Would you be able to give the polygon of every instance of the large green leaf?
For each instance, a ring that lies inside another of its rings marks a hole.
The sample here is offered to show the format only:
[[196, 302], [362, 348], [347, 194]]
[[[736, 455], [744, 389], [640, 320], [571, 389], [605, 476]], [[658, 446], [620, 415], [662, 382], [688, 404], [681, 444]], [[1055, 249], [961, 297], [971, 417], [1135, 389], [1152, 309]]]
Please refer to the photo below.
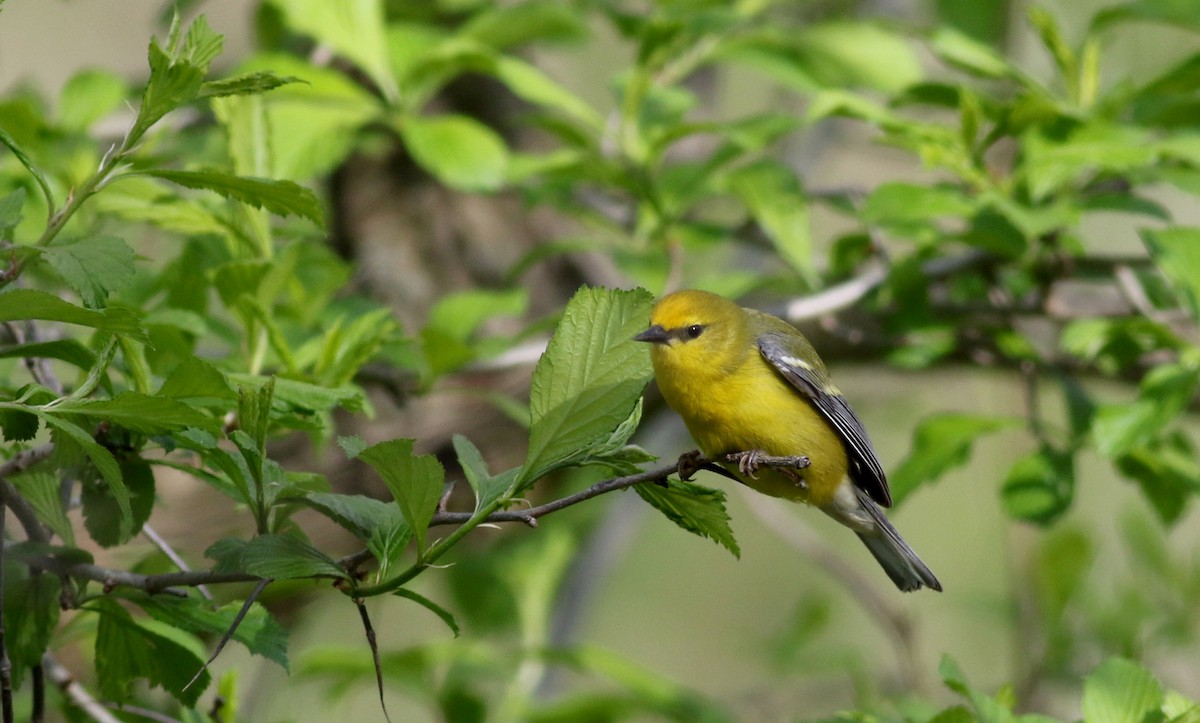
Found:
[[1049, 447], [1044, 448], [1016, 461], [1009, 470], [1001, 490], [1001, 497], [1004, 508], [1010, 516], [1044, 525], [1048, 525], [1059, 518], [1069, 507], [1073, 498], [1075, 482], [1074, 460], [1071, 455]]
[[229, 572], [242, 572], [265, 578], [284, 579], [323, 577], [342, 578], [346, 576], [345, 570], [334, 560], [303, 540], [285, 535], [268, 534], [256, 536], [248, 541], [233, 538], [224, 538], [211, 545], [205, 552], [206, 557], [216, 560], [215, 570]]
[[528, 454], [520, 476], [521, 484], [532, 482], [557, 466], [586, 458], [591, 448], [607, 443], [615, 429], [629, 418], [652, 374], [648, 351], [640, 344], [631, 337], [647, 328], [652, 299], [644, 290], [622, 291], [583, 287], [569, 302], [559, 326], [534, 371], [530, 399], [531, 428]]
[[634, 488], [640, 496], [678, 526], [690, 532], [710, 539], [726, 548], [736, 557], [740, 557], [740, 551], [729, 525], [729, 517], [725, 507], [725, 495], [722, 491], [687, 482], [671, 479], [666, 487], [650, 483], [638, 485]]
[[273, 4], [284, 11], [289, 26], [296, 31], [310, 35], [322, 45], [328, 47], [357, 65], [370, 78], [389, 101], [395, 101], [400, 93], [390, 69], [384, 30], [387, 26], [384, 13], [384, 3], [380, 0], [340, 0], [334, 3], [323, 0], [273, 0]]
[[198, 640], [188, 633], [156, 620], [144, 619], [136, 620], [113, 599], [96, 599], [86, 606], [99, 614], [95, 646], [96, 673], [101, 694], [108, 700], [122, 702], [131, 699], [137, 678], [146, 678], [151, 685], [160, 686], [184, 705], [193, 706], [212, 680], [207, 671], [202, 671], [192, 686], [187, 685], [205, 663], [204, 650]]
[[127, 542], [140, 531], [152, 512], [156, 497], [155, 479], [149, 464], [137, 457], [119, 462], [123, 482], [129, 498], [130, 517], [128, 524], [124, 524], [123, 512], [110, 487], [85, 478], [81, 487], [80, 500], [85, 527], [93, 540], [102, 547], [113, 547]]
[[3, 601], [5, 648], [6, 656], [11, 663], [11, 684], [18, 689], [26, 673], [39, 664], [50, 645], [52, 636], [59, 620], [62, 605], [60, 580], [57, 576], [43, 573], [31, 573], [29, 566], [19, 562], [6, 560], [3, 571], [4, 579], [4, 596]]

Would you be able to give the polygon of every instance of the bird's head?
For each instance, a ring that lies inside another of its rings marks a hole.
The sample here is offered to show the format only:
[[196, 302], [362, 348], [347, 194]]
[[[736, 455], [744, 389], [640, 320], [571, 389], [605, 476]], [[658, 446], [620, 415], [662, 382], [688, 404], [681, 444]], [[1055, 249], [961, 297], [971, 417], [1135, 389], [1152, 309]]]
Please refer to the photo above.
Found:
[[706, 369], [716, 373], [736, 367], [752, 347], [745, 312], [735, 303], [713, 293], [694, 290], [683, 290], [665, 296], [657, 302], [651, 314], [650, 327], [633, 339], [653, 344], [652, 355], [657, 366], [671, 366], [684, 365], [694, 371]]

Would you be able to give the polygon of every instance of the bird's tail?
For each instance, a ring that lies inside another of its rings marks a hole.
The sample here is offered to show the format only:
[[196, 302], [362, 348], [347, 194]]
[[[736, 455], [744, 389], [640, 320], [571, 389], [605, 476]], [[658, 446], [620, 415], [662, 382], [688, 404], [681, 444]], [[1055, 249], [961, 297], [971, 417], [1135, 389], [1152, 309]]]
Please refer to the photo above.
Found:
[[864, 491], [855, 488], [858, 507], [851, 516], [841, 510], [825, 509], [827, 513], [853, 529], [898, 588], [905, 592], [914, 591], [926, 586], [939, 592], [943, 588], [936, 577], [894, 528], [881, 509]]

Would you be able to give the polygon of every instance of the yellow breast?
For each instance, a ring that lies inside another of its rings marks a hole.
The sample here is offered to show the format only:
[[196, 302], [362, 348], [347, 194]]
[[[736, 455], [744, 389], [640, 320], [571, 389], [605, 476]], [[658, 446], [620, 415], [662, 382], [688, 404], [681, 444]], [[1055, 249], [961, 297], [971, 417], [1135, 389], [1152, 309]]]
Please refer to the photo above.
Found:
[[[673, 373], [670, 359], [657, 349], [652, 352], [657, 382], [667, 403], [679, 414], [702, 451], [710, 457], [737, 451], [761, 450], [776, 456], [807, 455], [811, 466], [800, 473], [805, 484], [801, 485], [785, 473], [769, 469], [759, 470], [756, 479], [743, 479], [749, 486], [768, 495], [805, 501], [820, 506], [828, 504], [847, 474], [848, 462], [843, 443], [824, 418], [757, 353], [748, 355], [738, 369], [704, 377], [694, 374]], [[725, 465], [735, 472], [737, 465]]]

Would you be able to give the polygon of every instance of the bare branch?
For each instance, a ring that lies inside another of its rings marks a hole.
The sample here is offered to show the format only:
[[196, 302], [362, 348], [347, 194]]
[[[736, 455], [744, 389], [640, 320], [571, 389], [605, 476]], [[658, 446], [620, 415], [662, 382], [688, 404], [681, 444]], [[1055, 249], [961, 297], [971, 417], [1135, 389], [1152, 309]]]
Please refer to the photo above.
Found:
[[58, 686], [66, 698], [79, 708], [93, 721], [97, 723], [122, 723], [103, 704], [98, 701], [78, 682], [74, 678], [72, 674], [51, 655], [47, 653], [42, 657], [42, 663], [48, 678]]
[[[182, 571], [187, 572], [191, 571], [190, 567], [165, 539], [160, 536], [149, 524], [143, 524], [142, 533]], [[211, 593], [204, 584], [197, 584], [196, 588], [206, 600], [212, 601], [213, 597]]]

